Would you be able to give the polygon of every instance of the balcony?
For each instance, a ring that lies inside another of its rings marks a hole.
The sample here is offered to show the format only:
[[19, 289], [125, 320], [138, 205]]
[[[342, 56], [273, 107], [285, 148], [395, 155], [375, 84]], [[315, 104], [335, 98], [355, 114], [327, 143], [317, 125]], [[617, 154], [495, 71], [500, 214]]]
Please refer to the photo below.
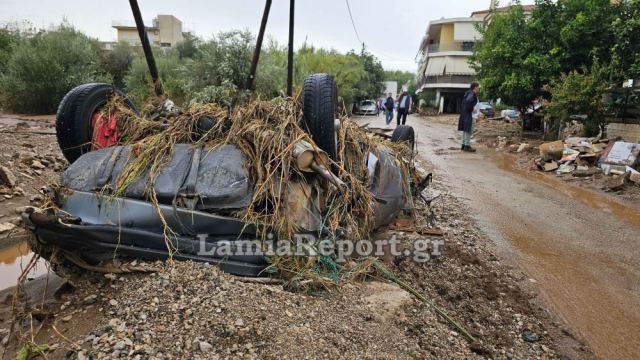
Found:
[[468, 42], [463, 42], [448, 43], [440, 44], [441, 43], [433, 44], [429, 44], [427, 48], [429, 53], [447, 52], [452, 51], [468, 51], [468, 52], [472, 51], [473, 47], [475, 43], [470, 41]]
[[440, 76], [426, 76], [424, 79], [424, 84], [464, 84], [468, 85], [476, 79], [473, 75], [442, 75]]

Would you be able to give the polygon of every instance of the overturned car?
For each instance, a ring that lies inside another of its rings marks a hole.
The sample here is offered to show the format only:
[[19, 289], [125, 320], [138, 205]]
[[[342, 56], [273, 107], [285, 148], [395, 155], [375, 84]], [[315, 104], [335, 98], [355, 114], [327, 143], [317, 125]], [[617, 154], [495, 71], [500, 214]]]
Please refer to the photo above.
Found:
[[[35, 236], [31, 246], [44, 257], [59, 256], [79, 266], [94, 269], [98, 265], [116, 258], [165, 259], [169, 258], [200, 261], [218, 265], [227, 272], [248, 276], [258, 275], [269, 263], [268, 257], [252, 254], [215, 251], [219, 247], [233, 248], [244, 240], [272, 241], [301, 233], [332, 238], [342, 236], [363, 238], [404, 211], [412, 211], [412, 194], [428, 184], [431, 176], [413, 168], [413, 129], [407, 125], [396, 128], [391, 141], [374, 139], [371, 133], [346, 119], [336, 119], [335, 80], [327, 74], [315, 74], [306, 79], [301, 105], [297, 106], [294, 100], [262, 103], [254, 113], [238, 112], [233, 115], [214, 111], [199, 117], [190, 112], [162, 120], [150, 137], [126, 138], [122, 125], [125, 108], [130, 108], [129, 115], [138, 112], [128, 99], [120, 97], [118, 110], [109, 107], [111, 99], [118, 91], [105, 91], [105, 84], [84, 85], [71, 91], [60, 105], [57, 117], [57, 130], [61, 149], [71, 163], [62, 176], [60, 184], [49, 189], [50, 206], [44, 211], [23, 214], [25, 223]], [[141, 162], [145, 154], [165, 154], [146, 163]], [[151, 121], [134, 116], [136, 129]], [[105, 142], [105, 126], [113, 130]], [[280, 125], [284, 130], [271, 130]]]
[[[70, 163], [59, 182], [47, 188], [48, 202], [40, 210], [23, 213], [23, 220], [33, 235], [30, 244], [33, 250], [55, 264], [70, 262], [82, 268], [97, 271], [113, 271], [104, 265], [119, 259], [171, 259], [200, 261], [218, 265], [227, 272], [248, 276], [259, 275], [272, 261], [269, 256], [232, 251], [248, 240], [256, 240], [264, 245], [302, 233], [332, 239], [342, 238], [365, 239], [376, 229], [390, 222], [400, 213], [412, 210], [413, 198], [430, 182], [430, 174], [415, 168], [413, 156], [414, 133], [410, 126], [397, 126], [392, 136], [371, 133], [338, 114], [336, 81], [329, 74], [314, 74], [305, 79], [301, 94], [292, 94], [292, 71], [293, 47], [289, 47], [287, 96], [267, 101], [257, 99], [233, 104], [193, 104], [183, 110], [176, 107], [164, 93], [137, 1], [130, 2], [156, 94], [155, 101], [142, 112], [121, 92], [109, 84], [84, 84], [73, 89], [61, 100], [56, 117], [57, 140], [63, 153]], [[252, 90], [270, 5], [267, 1], [245, 90]]]

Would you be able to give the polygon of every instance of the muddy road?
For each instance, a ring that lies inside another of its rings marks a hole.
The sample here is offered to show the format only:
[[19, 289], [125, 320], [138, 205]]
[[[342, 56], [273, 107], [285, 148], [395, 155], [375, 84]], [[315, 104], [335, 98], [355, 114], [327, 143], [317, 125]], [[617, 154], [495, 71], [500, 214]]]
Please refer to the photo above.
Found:
[[638, 243], [640, 239], [640, 212], [638, 204], [623, 204], [608, 196], [572, 186], [550, 176], [516, 169], [514, 159], [507, 154], [498, 154], [491, 150], [480, 150], [477, 154], [463, 153], [459, 150], [458, 132], [454, 126], [436, 122], [435, 118], [422, 118], [413, 115], [406, 122], [416, 128], [419, 157], [432, 163], [437, 168], [436, 175], [451, 185], [451, 191], [465, 200], [474, 212], [474, 216], [494, 242], [498, 253], [525, 272], [531, 284], [540, 291], [548, 306], [588, 343], [599, 358], [640, 359], [640, 337], [636, 334], [640, 326], [640, 271]]

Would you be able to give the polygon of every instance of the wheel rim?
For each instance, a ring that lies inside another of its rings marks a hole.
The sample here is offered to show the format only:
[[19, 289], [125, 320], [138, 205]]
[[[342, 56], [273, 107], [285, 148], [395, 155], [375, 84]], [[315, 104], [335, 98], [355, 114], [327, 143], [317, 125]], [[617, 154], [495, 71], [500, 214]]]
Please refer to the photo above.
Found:
[[91, 146], [92, 150], [95, 150], [113, 146], [117, 144], [118, 138], [117, 120], [118, 112], [114, 111], [110, 114], [104, 114], [100, 107], [93, 112], [91, 120], [92, 142]]

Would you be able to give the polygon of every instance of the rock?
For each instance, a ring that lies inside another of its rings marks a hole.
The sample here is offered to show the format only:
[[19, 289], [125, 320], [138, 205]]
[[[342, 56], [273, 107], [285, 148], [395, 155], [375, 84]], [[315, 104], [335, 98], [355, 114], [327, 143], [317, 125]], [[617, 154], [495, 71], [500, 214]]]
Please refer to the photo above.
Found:
[[118, 302], [116, 300], [112, 299], [109, 302], [109, 304], [112, 306], [117, 306], [118, 304]]
[[529, 144], [525, 143], [521, 143], [515, 152], [520, 153], [528, 149], [529, 148]]
[[98, 296], [94, 294], [93, 294], [84, 298], [83, 302], [86, 304], [92, 304], [96, 303]]
[[546, 172], [553, 171], [559, 168], [558, 164], [554, 161], [550, 161], [552, 162], [545, 163], [543, 167], [543, 170]]
[[14, 210], [16, 214], [21, 214], [25, 212], [29, 209], [34, 209], [34, 207], [30, 206], [19, 206], [21, 207], [16, 207]]
[[601, 169], [597, 168], [598, 167], [593, 167], [585, 169], [582, 169], [579, 167], [571, 174], [575, 177], [588, 177], [602, 172]]
[[625, 173], [624, 175], [615, 176], [608, 180], [604, 183], [604, 188], [609, 191], [614, 191], [619, 190], [623, 188], [626, 182], [626, 180], [629, 176], [629, 173]]
[[116, 343], [113, 348], [115, 350], [124, 350], [126, 348], [126, 344], [124, 340], [123, 342], [122, 340], [117, 342]]
[[10, 187], [14, 187], [16, 183], [16, 178], [14, 174], [6, 167], [4, 166], [0, 166], [0, 182], [5, 184], [9, 186]]
[[563, 141], [557, 140], [559, 141], [544, 143], [539, 146], [540, 157], [541, 155], [545, 161], [554, 160], [559, 160], [562, 158], [564, 147]]
[[6, 232], [12, 230], [17, 226], [12, 223], [3, 223], [1, 224], [0, 225], [0, 233]]
[[47, 167], [40, 162], [41, 161], [36, 160], [32, 160], [31, 165], [32, 168], [38, 170], [42, 170], [46, 168]]
[[66, 316], [62, 318], [61, 317], [61, 321], [65, 322], [69, 322], [72, 318], [72, 315], [67, 315], [69, 316]]
[[20, 151], [18, 154], [18, 160], [23, 163], [27, 163], [34, 159], [36, 157], [36, 153], [35, 153], [31, 151]]
[[539, 341], [539, 337], [536, 333], [526, 330], [522, 333], [521, 338], [526, 342], [535, 342]]
[[244, 321], [240, 318], [238, 318], [235, 323], [236, 326], [240, 327], [244, 326]]
[[213, 345], [205, 341], [199, 341], [198, 345], [201, 352], [208, 352], [212, 350], [213, 349]]
[[629, 177], [629, 180], [633, 182], [638, 185], [640, 185], [640, 173], [631, 173]]

